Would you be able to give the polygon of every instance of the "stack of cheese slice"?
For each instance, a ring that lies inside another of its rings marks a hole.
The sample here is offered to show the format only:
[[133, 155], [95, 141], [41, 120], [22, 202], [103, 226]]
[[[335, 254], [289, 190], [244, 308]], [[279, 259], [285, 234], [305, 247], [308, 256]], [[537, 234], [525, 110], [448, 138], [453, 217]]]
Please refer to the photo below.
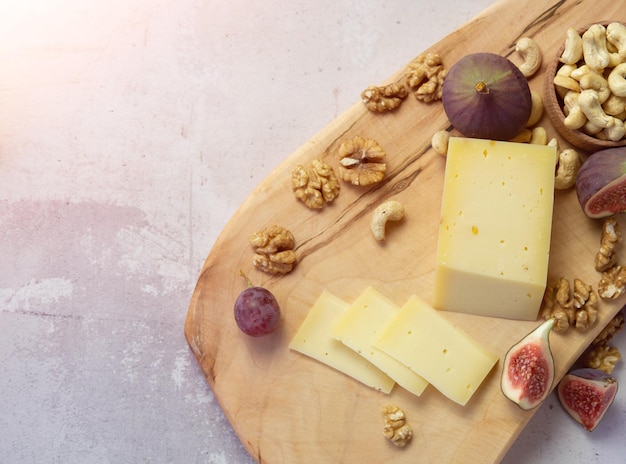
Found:
[[395, 383], [418, 396], [430, 384], [457, 404], [465, 405], [497, 362], [499, 357], [489, 352], [453, 325], [439, 313], [416, 296], [412, 296], [401, 308], [372, 287], [368, 287], [351, 305], [325, 291], [321, 294], [290, 344], [290, 348], [313, 358], [385, 393], [389, 393]]

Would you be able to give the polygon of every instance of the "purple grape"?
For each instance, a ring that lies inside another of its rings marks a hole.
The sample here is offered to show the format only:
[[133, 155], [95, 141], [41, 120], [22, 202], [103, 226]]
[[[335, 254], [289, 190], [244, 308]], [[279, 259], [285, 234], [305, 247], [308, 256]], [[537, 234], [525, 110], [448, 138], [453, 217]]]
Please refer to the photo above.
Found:
[[241, 330], [248, 335], [256, 337], [268, 334], [275, 330], [280, 321], [281, 312], [278, 302], [272, 293], [268, 290], [262, 287], [251, 286], [249, 282], [249, 286], [239, 294], [234, 306], [234, 315], [236, 323]]

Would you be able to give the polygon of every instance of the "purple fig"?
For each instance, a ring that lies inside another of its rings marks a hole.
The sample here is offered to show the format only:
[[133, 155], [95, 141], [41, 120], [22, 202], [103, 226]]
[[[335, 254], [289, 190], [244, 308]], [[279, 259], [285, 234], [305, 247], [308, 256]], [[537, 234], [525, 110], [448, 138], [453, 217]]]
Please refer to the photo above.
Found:
[[549, 395], [554, 379], [554, 361], [550, 347], [549, 336], [555, 322], [553, 318], [544, 322], [509, 349], [504, 360], [501, 381], [501, 388], [504, 395], [524, 410], [529, 410], [538, 406]]
[[575, 185], [579, 202], [586, 215], [591, 218], [601, 218], [626, 211], [626, 147], [620, 147], [601, 150], [590, 155], [580, 168]]
[[617, 392], [618, 386], [617, 380], [609, 374], [601, 370], [590, 368], [582, 368], [573, 370], [564, 376], [557, 389], [558, 397], [563, 408], [588, 431], [593, 431], [599, 423], [613, 401]]
[[466, 137], [500, 140], [508, 140], [516, 136], [525, 127], [530, 115], [531, 107], [531, 94], [527, 80], [515, 64], [506, 58], [492, 53], [475, 53], [464, 56], [451, 67], [445, 78], [442, 91], [442, 103], [447, 116], [454, 127]]

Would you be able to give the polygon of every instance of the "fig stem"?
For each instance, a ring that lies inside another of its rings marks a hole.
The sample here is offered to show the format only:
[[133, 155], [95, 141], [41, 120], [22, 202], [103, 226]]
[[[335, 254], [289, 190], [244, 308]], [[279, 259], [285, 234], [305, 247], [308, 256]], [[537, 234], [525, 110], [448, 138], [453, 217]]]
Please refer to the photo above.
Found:
[[476, 92], [483, 94], [488, 94], [489, 92], [489, 88], [485, 82], [484, 81], [480, 81], [476, 83], [474, 89], [475, 87]]

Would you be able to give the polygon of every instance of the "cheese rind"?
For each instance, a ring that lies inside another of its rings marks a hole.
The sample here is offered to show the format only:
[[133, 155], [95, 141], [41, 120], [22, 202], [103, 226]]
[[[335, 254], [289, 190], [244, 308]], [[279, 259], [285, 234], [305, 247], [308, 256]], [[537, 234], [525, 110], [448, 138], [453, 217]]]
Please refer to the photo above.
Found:
[[525, 320], [536, 320], [547, 280], [554, 193], [555, 148], [541, 145], [451, 137], [447, 152], [437, 250], [433, 303], [434, 308], [480, 315]]
[[385, 393], [390, 393], [396, 383], [388, 376], [361, 356], [335, 339], [330, 335], [331, 329], [340, 316], [349, 309], [351, 305], [327, 291], [323, 291], [314, 304], [289, 345], [290, 349], [301, 353], [343, 373], [368, 386]]
[[425, 379], [445, 396], [461, 405], [465, 405], [497, 362], [499, 357], [489, 352], [443, 317], [440, 313], [416, 296], [411, 296], [399, 310], [396, 315], [381, 331], [380, 335], [374, 345], [381, 350], [405, 365]]
[[380, 331], [397, 313], [399, 307], [371, 286], [362, 292], [332, 328], [332, 336], [363, 357], [383, 371], [399, 385], [419, 397], [429, 383], [405, 365], [386, 353], [373, 346], [374, 341], [378, 338]]

